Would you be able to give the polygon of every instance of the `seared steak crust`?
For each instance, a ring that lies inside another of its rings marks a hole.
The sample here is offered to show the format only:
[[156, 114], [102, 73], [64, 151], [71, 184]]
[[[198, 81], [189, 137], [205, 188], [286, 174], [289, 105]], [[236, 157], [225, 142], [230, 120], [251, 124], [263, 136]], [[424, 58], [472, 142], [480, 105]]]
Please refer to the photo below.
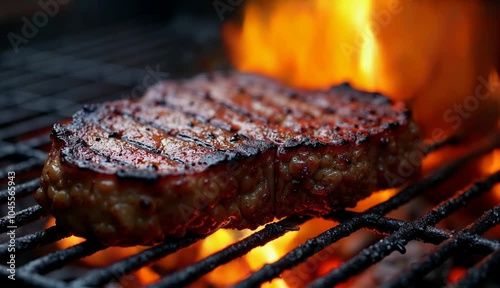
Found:
[[53, 145], [41, 176], [41, 187], [36, 194], [37, 201], [55, 216], [58, 224], [68, 227], [74, 234], [95, 239], [107, 245], [149, 245], [163, 240], [169, 236], [181, 236], [188, 232], [208, 234], [221, 227], [242, 229], [255, 228], [278, 217], [293, 215], [322, 215], [336, 209], [351, 207], [374, 191], [390, 186], [385, 176], [389, 173], [398, 175], [399, 164], [420, 146], [420, 138], [409, 112], [402, 103], [393, 103], [380, 94], [356, 91], [348, 85], [337, 86], [328, 91], [309, 91], [293, 90], [269, 79], [255, 75], [235, 73], [213, 73], [190, 79], [161, 83], [152, 88], [140, 100], [123, 100], [88, 106], [75, 114], [70, 124], [53, 126]]

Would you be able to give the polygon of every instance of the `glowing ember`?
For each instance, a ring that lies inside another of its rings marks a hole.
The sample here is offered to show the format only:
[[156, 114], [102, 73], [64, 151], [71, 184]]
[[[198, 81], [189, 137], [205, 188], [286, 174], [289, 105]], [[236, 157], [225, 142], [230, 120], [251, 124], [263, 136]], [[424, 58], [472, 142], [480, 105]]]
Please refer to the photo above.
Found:
[[448, 280], [449, 284], [453, 284], [457, 282], [458, 280], [464, 276], [467, 271], [467, 269], [463, 267], [453, 267], [450, 271], [448, 275]]
[[374, 206], [387, 200], [393, 196], [398, 192], [398, 189], [387, 189], [385, 190], [379, 191], [375, 193], [373, 193], [367, 198], [362, 200], [357, 203], [356, 207], [348, 210], [351, 210], [357, 212], [362, 212]]
[[341, 259], [333, 258], [321, 266], [320, 267], [317, 272], [317, 276], [320, 277], [321, 277], [327, 274], [332, 270], [338, 268], [342, 263]]
[[[101, 267], [106, 266], [140, 252], [145, 248], [136, 246], [137, 247], [111, 247], [93, 254], [80, 260], [82, 264], [92, 267]], [[143, 267], [128, 276], [126, 276], [119, 282], [125, 287], [136, 287], [146, 285], [160, 279], [159, 275], [153, 271], [150, 267]], [[85, 241], [84, 238], [74, 236], [70, 236], [55, 243], [59, 249], [66, 249]], [[47, 229], [55, 225], [55, 219], [51, 216], [46, 224]]]
[[[496, 150], [492, 152], [489, 156], [484, 159], [482, 164], [481, 169], [484, 175], [489, 175], [494, 173], [500, 170], [500, 149], [496, 149]], [[500, 95], [500, 77], [497, 71], [494, 71], [490, 73], [488, 84], [490, 89], [494, 95]], [[495, 196], [499, 202], [500, 200], [500, 185], [495, 185], [493, 188], [494, 198]], [[500, 119], [497, 124], [500, 126]]]
[[[241, 258], [238, 258], [225, 265], [220, 266], [206, 275], [203, 279], [213, 285], [220, 286], [227, 286], [235, 283], [247, 276], [251, 272], [245, 259]], [[234, 243], [247, 234], [239, 231], [232, 231], [224, 229], [219, 230], [202, 241], [200, 251], [197, 260], [200, 260], [213, 254]]]
[[[490, 154], [490, 157], [486, 157], [483, 161], [482, 166], [482, 170], [485, 175], [489, 175], [496, 172], [500, 170], [500, 149], [497, 149]], [[493, 193], [497, 200], [500, 201], [500, 184], [498, 184], [493, 187]]]
[[[215, 286], [226, 286], [234, 284], [244, 279], [260, 268], [264, 265], [276, 261], [298, 245], [304, 243], [308, 239], [321, 233], [333, 226], [334, 222], [321, 219], [313, 219], [300, 226], [300, 233], [296, 232], [290, 232], [267, 244], [261, 247], [257, 247], [242, 257], [232, 261], [215, 269], [204, 277], [203, 280]], [[202, 241], [200, 253], [197, 260], [200, 260], [248, 236], [256, 231], [244, 230], [240, 231], [221, 229], [208, 237]], [[285, 279], [278, 278], [261, 286], [268, 288], [275, 288], [288, 287]], [[256, 230], [261, 230], [264, 226]]]

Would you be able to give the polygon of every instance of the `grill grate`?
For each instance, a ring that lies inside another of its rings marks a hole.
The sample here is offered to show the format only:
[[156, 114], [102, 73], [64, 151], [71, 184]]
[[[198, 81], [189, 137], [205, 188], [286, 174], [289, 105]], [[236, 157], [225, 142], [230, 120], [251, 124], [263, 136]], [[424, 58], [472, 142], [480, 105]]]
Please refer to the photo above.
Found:
[[[22, 256], [69, 236], [68, 232], [57, 226], [45, 229], [38, 223], [48, 214], [34, 202], [32, 196], [38, 185], [38, 177], [50, 142], [49, 135], [52, 124], [65, 120], [85, 103], [116, 99], [141, 86], [146, 72], [145, 67], [161, 67], [161, 72], [177, 71], [172, 77], [183, 77], [211, 68], [216, 64], [206, 65], [210, 61], [218, 63], [212, 54], [218, 49], [217, 26], [211, 22], [195, 24], [181, 17], [171, 23], [153, 23], [138, 25], [134, 21], [21, 49], [18, 56], [9, 51], [0, 54], [0, 86], [3, 96], [0, 101], [0, 182], [6, 187], [8, 171], [16, 171], [16, 223], [19, 235], [16, 239], [16, 255]], [[500, 223], [500, 205], [484, 212], [481, 217], [459, 232], [451, 232], [434, 225], [480, 196], [489, 192], [494, 184], [500, 182], [500, 171], [472, 184], [414, 221], [404, 221], [383, 216], [414, 199], [420, 194], [443, 183], [456, 175], [458, 170], [469, 162], [495, 149], [498, 141], [493, 142], [443, 167], [426, 178], [404, 189], [390, 199], [363, 212], [338, 211], [326, 217], [340, 223], [297, 247], [275, 262], [265, 265], [235, 287], [254, 287], [278, 277], [285, 271], [293, 268], [332, 244], [362, 229], [367, 229], [386, 236], [326, 275], [314, 281], [311, 287], [328, 287], [340, 283], [379, 262], [393, 251], [404, 252], [408, 241], [415, 240], [439, 245], [438, 249], [386, 287], [405, 287], [438, 267], [459, 250], [481, 255], [483, 259], [470, 269], [457, 285], [476, 287], [498, 270], [500, 259], [500, 241], [480, 237], [488, 230]], [[291, 217], [272, 224], [240, 241], [182, 270], [168, 275], [149, 287], [179, 287], [193, 282], [217, 267], [244, 255], [251, 250], [284, 235], [310, 219]], [[96, 268], [68, 284], [73, 287], [101, 286], [118, 280], [129, 273], [201, 240], [200, 236], [190, 235], [180, 239], [173, 239], [102, 268]], [[67, 287], [68, 283], [45, 275], [77, 260], [107, 248], [87, 241], [75, 246], [21, 262], [16, 271], [16, 280], [33, 287]], [[6, 232], [11, 230], [8, 216], [0, 219], [0, 230], [3, 241], [0, 245], [0, 259], [7, 259], [9, 255]], [[8, 203], [8, 190], [3, 188], [0, 192], [0, 204], [3, 210]], [[201, 39], [192, 33], [203, 28], [212, 38]], [[429, 148], [428, 153], [454, 143], [448, 141]], [[6, 266], [0, 265], [0, 273], [4, 278], [9, 275]], [[28, 230], [28, 226], [36, 226], [34, 230]]]

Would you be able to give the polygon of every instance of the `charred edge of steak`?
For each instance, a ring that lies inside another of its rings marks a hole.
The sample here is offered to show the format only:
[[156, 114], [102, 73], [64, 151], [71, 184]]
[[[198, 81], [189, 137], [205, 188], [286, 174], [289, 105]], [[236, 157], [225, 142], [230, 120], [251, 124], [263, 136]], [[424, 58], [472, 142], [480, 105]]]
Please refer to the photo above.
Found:
[[[169, 100], [167, 95], [173, 87], [179, 92], [177, 82], [154, 87], [150, 95], [141, 100], [110, 102], [85, 108], [76, 114], [69, 125], [55, 125], [52, 133], [53, 145], [43, 169], [40, 188], [36, 193], [37, 202], [55, 216], [58, 224], [67, 227], [76, 235], [94, 239], [106, 245], [151, 245], [171, 236], [180, 237], [189, 232], [204, 235], [209, 234], [220, 228], [253, 229], [274, 219], [292, 215], [325, 215], [333, 210], [350, 207], [376, 190], [402, 184], [412, 173], [401, 176], [401, 164], [409, 161], [416, 172], [421, 162], [414, 155], [421, 150], [421, 141], [416, 127], [405, 107], [391, 102], [376, 93], [350, 97], [341, 93], [361, 93], [345, 86], [334, 89], [341, 94], [339, 101], [347, 106], [356, 104], [355, 124], [346, 123], [339, 129], [323, 127], [331, 135], [330, 142], [310, 135], [306, 127], [303, 134], [272, 124], [287, 118], [287, 113], [301, 115], [314, 122], [314, 111], [299, 110], [291, 104], [292, 109], [283, 114], [270, 115], [269, 124], [261, 121], [260, 111], [238, 111], [213, 99], [189, 95], [191, 100], [166, 107], [158, 104], [156, 97]], [[233, 128], [224, 130], [223, 125], [212, 125], [208, 117], [195, 117], [188, 111], [191, 101], [217, 109], [250, 125], [256, 132], [248, 131], [235, 139]], [[206, 139], [194, 138], [207, 143], [208, 147], [176, 137], [180, 132], [155, 121], [154, 113], [178, 113], [186, 131], [195, 131], [199, 127], [209, 127], [213, 134]], [[168, 140], [173, 146], [183, 142], [185, 152], [197, 152], [190, 149], [201, 149], [195, 164], [188, 156], [179, 159], [180, 152], [167, 146], [168, 155], [155, 144]], [[233, 75], [240, 85], [272, 83], [268, 79], [248, 76]], [[185, 85], [189, 87], [191, 83], [198, 88], [218, 86], [219, 81], [226, 85], [234, 79], [211, 80], [215, 83], [206, 83], [198, 79], [193, 82], [187, 81]], [[279, 142], [274, 138], [255, 139], [257, 134], [270, 132], [285, 135], [285, 141]], [[317, 101], [299, 90], [291, 101]], [[374, 124], [362, 117], [365, 108], [375, 110], [371, 114]], [[142, 139], [141, 146], [132, 141], [130, 136], [153, 135]], [[119, 127], [123, 121], [132, 121], [119, 131], [105, 123]], [[270, 84], [270, 96], [283, 86]], [[169, 162], [174, 168], [166, 171], [157, 167]], [[349, 121], [350, 112], [341, 111], [343, 121]], [[233, 101], [249, 101], [244, 94]], [[317, 103], [308, 107], [320, 109], [324, 103]], [[300, 125], [302, 120], [292, 119], [291, 125]], [[271, 102], [265, 104], [273, 108], [279, 105]], [[158, 164], [146, 165], [142, 162], [153, 161]], [[396, 183], [387, 176], [398, 176]], [[221, 135], [228, 138], [219, 143]], [[253, 107], [241, 106], [249, 110]], [[251, 101], [270, 101], [265, 99]]]

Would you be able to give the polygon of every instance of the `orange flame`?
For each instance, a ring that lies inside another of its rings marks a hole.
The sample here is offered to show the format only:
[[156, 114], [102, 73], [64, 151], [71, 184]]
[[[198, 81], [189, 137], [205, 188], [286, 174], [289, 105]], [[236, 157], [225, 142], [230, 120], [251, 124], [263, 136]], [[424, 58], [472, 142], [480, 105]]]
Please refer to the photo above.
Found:
[[[355, 1], [343, 0], [337, 1], [319, 0], [317, 1], [274, 1], [276, 6], [269, 7], [261, 2], [250, 2], [245, 11], [245, 22], [240, 32], [234, 27], [230, 27], [231, 31], [226, 31], [226, 38], [231, 48], [232, 60], [236, 67], [244, 71], [261, 72], [300, 86], [309, 87], [320, 87], [343, 81], [360, 81], [354, 84], [374, 83], [373, 70], [375, 66], [374, 59], [376, 48], [373, 32], [367, 24], [371, 6], [369, 0]], [[343, 22], [343, 29], [336, 28]], [[362, 39], [357, 39], [360, 34]]]
[[[310, 0], [255, 0], [247, 2], [241, 25], [230, 22], [223, 27], [223, 38], [226, 44], [231, 62], [238, 70], [263, 74], [295, 86], [307, 88], [325, 88], [346, 81], [360, 89], [381, 92], [394, 99], [407, 101], [413, 110], [413, 115], [425, 135], [430, 137], [434, 134], [454, 134], [461, 131], [484, 135], [494, 129], [499, 113], [497, 98], [481, 98], [477, 108], [474, 100], [466, 102], [468, 96], [483, 92], [485, 79], [498, 62], [494, 34], [492, 8], [480, 1], [438, 1], [384, 0]], [[480, 121], [482, 125], [475, 125]]]

